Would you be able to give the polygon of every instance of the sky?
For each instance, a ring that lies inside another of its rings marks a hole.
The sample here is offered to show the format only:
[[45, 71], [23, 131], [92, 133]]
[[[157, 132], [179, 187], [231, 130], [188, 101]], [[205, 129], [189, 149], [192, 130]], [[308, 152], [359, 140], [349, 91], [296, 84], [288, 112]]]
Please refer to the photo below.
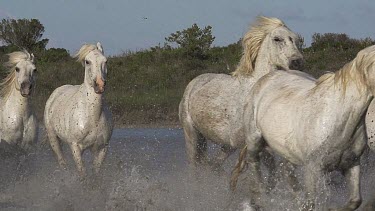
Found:
[[291, 30], [302, 35], [308, 47], [313, 33], [345, 33], [354, 38], [361, 38], [370, 37], [375, 39], [375, 1], [367, 0], [330, 0], [316, 0], [310, 1], [302, 0], [173, 0], [42, 0], [0, 0], [0, 19], [7, 18], [34, 18], [39, 19], [46, 29], [43, 37], [50, 40], [47, 47], [66, 48], [72, 55], [85, 43], [101, 42], [107, 55], [118, 55], [129, 50], [136, 51], [149, 48], [165, 42], [164, 38], [176, 31], [185, 29], [196, 23], [202, 28], [208, 25], [212, 26], [212, 33], [216, 37], [213, 46], [224, 46], [236, 42], [241, 38], [258, 15], [276, 17], [284, 21]]

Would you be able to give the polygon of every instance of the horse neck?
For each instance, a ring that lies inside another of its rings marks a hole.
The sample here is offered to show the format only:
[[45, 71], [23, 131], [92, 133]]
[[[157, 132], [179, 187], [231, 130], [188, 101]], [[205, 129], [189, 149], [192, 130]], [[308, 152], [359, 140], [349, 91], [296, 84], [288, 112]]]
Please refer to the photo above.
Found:
[[86, 111], [89, 112], [88, 115], [88, 117], [92, 119], [95, 122], [97, 122], [101, 116], [103, 103], [103, 94], [96, 94], [93, 87], [91, 87], [86, 81], [82, 86], [83, 92], [85, 96], [84, 96], [86, 100]]
[[262, 77], [272, 71], [274, 71], [276, 70], [276, 66], [272, 64], [270, 60], [268, 55], [264, 52], [264, 48], [263, 46], [260, 50], [256, 60], [255, 65], [253, 76], [256, 79], [258, 79]]
[[23, 97], [20, 93], [20, 91], [16, 89], [14, 84], [12, 84], [12, 87], [9, 95], [5, 103], [5, 108], [3, 109], [11, 109], [15, 111], [19, 114], [21, 115], [26, 114], [28, 114], [30, 110], [30, 105], [29, 98], [27, 97]]

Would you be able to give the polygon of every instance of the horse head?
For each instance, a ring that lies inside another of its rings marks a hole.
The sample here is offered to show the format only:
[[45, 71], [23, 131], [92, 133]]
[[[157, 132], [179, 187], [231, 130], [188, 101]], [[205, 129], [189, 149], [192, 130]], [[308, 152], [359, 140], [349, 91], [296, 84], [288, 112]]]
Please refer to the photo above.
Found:
[[36, 69], [34, 62], [34, 55], [29, 53], [26, 51], [19, 51], [8, 54], [10, 60], [5, 64], [10, 70], [9, 75], [5, 78], [1, 84], [3, 95], [10, 94], [10, 87], [14, 84], [15, 89], [20, 92], [23, 97], [28, 97], [31, 93], [33, 89], [35, 81]]
[[78, 57], [78, 61], [81, 61], [85, 68], [85, 83], [89, 84], [94, 89], [95, 93], [100, 94], [104, 93], [106, 83], [107, 67], [107, 59], [104, 55], [104, 51], [99, 41], [96, 46], [94, 45], [83, 45], [75, 57]]

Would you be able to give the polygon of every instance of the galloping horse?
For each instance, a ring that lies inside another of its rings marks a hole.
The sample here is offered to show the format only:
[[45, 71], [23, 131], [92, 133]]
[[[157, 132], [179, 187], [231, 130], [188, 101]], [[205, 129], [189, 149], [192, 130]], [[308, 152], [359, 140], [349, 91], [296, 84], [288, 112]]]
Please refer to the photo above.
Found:
[[[248, 161], [254, 173], [252, 177], [251, 190], [252, 203], [260, 207], [259, 195], [262, 188], [260, 182], [259, 153], [267, 145], [273, 149], [276, 153], [297, 165], [304, 165], [305, 182], [307, 190], [307, 200], [304, 209], [314, 209], [314, 198], [317, 192], [316, 184], [324, 172], [338, 170], [344, 172], [350, 189], [350, 200], [345, 206], [336, 210], [356, 210], [360, 205], [362, 200], [360, 190], [360, 158], [366, 146], [366, 142], [364, 126], [364, 115], [375, 93], [375, 45], [360, 51], [355, 58], [336, 73], [329, 73], [322, 76], [317, 80], [291, 72], [279, 71], [272, 72], [265, 76], [256, 83], [247, 99], [244, 117], [246, 140], [246, 150], [249, 157]], [[244, 155], [239, 160], [234, 172], [237, 172], [244, 160]], [[237, 176], [233, 176], [231, 182], [232, 186], [236, 183]]]
[[34, 55], [29, 53], [26, 51], [19, 51], [8, 54], [10, 60], [5, 65], [9, 70], [8, 76], [1, 82], [0, 87], [0, 141], [4, 141], [11, 146], [18, 146], [24, 151], [29, 149], [34, 142], [35, 144], [38, 134], [38, 127], [36, 118], [31, 108], [30, 100], [30, 96], [35, 86], [35, 76], [36, 68], [34, 64]]
[[[264, 75], [271, 71], [278, 69], [299, 69], [303, 63], [303, 58], [297, 47], [298, 40], [297, 35], [290, 30], [282, 21], [276, 18], [262, 17], [258, 17], [256, 21], [242, 39], [243, 51], [243, 55], [239, 64], [236, 70], [232, 75], [222, 74], [204, 74], [197, 77], [190, 82], [187, 87], [179, 106], [179, 118], [184, 130], [187, 154], [191, 165], [195, 166], [199, 163], [203, 162], [207, 160], [207, 139], [222, 146], [220, 153], [217, 157], [216, 162], [216, 166], [220, 166], [236, 149], [242, 147], [245, 143], [245, 137], [243, 123], [242, 119], [245, 99], [255, 82]], [[266, 156], [269, 153], [264, 152]]]
[[106, 58], [103, 51], [102, 45], [98, 42], [96, 46], [87, 44], [82, 46], [76, 56], [85, 68], [85, 72], [84, 83], [80, 85], [65, 85], [58, 88], [53, 92], [47, 101], [44, 116], [45, 125], [50, 144], [57, 157], [60, 166], [65, 168], [66, 164], [61, 151], [60, 144], [60, 140], [68, 143], [72, 151], [73, 157], [77, 166], [80, 176], [85, 176], [86, 172], [82, 160], [82, 152], [89, 147], [94, 156], [93, 162], [96, 173], [98, 173], [105, 156], [113, 129], [112, 116], [105, 103], [103, 95], [105, 87], [105, 83], [107, 72]]

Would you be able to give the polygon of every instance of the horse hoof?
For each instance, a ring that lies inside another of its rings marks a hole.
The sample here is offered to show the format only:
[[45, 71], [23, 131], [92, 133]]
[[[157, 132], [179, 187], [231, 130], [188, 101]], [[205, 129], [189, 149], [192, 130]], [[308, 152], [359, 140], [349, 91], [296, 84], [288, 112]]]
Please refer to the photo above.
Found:
[[65, 161], [59, 161], [59, 165], [61, 169], [65, 170], [69, 169], [67, 167], [67, 165]]

